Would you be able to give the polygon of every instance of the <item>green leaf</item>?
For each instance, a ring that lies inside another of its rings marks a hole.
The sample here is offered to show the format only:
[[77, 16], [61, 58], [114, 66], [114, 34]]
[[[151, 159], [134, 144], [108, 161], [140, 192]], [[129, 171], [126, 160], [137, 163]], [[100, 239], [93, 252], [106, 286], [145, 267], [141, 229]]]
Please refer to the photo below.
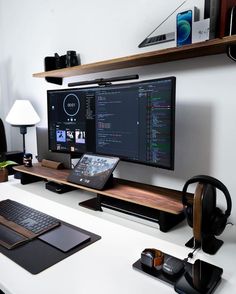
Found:
[[7, 165], [11, 165], [18, 164], [16, 162], [9, 160], [1, 162], [0, 163], [0, 168], [3, 168], [9, 166]]

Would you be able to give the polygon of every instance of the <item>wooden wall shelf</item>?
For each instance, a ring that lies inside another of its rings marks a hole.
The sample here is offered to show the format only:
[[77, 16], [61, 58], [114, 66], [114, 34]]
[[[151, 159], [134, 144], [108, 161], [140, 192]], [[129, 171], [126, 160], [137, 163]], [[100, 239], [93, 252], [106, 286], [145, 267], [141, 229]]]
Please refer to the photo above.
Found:
[[177, 47], [165, 49], [149, 52], [137, 54], [119, 58], [112, 59], [104, 61], [87, 64], [66, 68], [44, 72], [37, 73], [33, 74], [33, 77], [43, 78], [48, 77], [62, 77], [60, 78], [76, 76], [85, 74], [101, 72], [134, 67], [167, 62], [197, 57], [213, 55], [219, 54], [226, 53], [227, 47], [232, 44], [236, 44], [236, 35], [220, 38], [214, 39], [207, 41], [196, 43], [178, 48]]

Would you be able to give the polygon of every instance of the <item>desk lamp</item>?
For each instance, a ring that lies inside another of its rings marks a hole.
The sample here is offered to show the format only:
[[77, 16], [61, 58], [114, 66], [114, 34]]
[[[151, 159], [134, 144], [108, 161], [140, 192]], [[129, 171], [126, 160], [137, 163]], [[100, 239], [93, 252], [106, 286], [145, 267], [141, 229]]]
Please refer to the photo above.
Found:
[[13, 105], [8, 114], [6, 118], [6, 122], [7, 122], [13, 126], [18, 127], [20, 127], [20, 132], [23, 136], [23, 152], [25, 155], [25, 135], [27, 132], [27, 127], [31, 127], [38, 123], [40, 119], [38, 115], [34, 109], [30, 101], [28, 100], [16, 100]]

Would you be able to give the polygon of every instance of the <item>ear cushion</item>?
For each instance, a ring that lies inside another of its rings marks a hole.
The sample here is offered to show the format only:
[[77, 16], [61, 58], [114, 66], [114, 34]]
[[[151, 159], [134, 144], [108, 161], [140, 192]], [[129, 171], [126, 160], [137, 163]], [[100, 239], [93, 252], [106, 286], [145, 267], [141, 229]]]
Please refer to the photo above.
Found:
[[191, 204], [187, 204], [186, 208], [185, 209], [185, 213], [188, 225], [191, 227], [193, 227], [193, 205]]
[[222, 211], [222, 210], [217, 207], [216, 206], [216, 188], [210, 184], [206, 184], [204, 190], [203, 194], [202, 209], [202, 233], [208, 235], [210, 234], [215, 235], [219, 235], [224, 231], [227, 221], [227, 217]]
[[211, 233], [218, 236], [218, 235], [222, 234], [226, 226], [227, 222], [227, 216], [217, 207], [216, 206], [214, 213], [212, 214], [211, 227]]
[[216, 207], [216, 188], [210, 184], [204, 184], [203, 198], [202, 201], [202, 233], [207, 234], [211, 233], [212, 232], [212, 228], [213, 218]]
[[196, 187], [194, 195], [193, 210], [193, 234], [195, 241], [201, 242], [202, 236], [202, 202], [203, 198], [204, 184], [200, 183], [198, 183]]

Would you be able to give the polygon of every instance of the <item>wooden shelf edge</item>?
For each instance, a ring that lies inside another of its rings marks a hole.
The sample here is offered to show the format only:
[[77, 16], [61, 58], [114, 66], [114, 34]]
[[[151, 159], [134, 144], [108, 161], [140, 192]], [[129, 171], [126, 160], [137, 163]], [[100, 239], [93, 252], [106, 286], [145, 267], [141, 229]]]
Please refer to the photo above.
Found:
[[84, 64], [77, 66], [44, 72], [34, 73], [33, 77], [43, 78], [48, 77], [69, 77], [92, 73], [121, 69], [153, 64], [166, 62], [197, 57], [213, 55], [225, 53], [228, 45], [232, 44], [236, 44], [236, 35], [232, 35], [234, 36], [229, 36], [210, 40], [180, 47], [179, 48], [175, 47], [153, 51], [107, 60], [88, 64]]
[[108, 189], [102, 190], [98, 190], [72, 183], [67, 181], [67, 177], [69, 174], [70, 170], [59, 170], [43, 167], [38, 163], [32, 165], [34, 166], [29, 168], [22, 165], [20, 166], [15, 166], [14, 170], [44, 179], [75, 187], [83, 190], [111, 197], [125, 201], [156, 209], [176, 215], [182, 214], [183, 210], [182, 200], [182, 195], [181, 191], [158, 187], [140, 183], [124, 180], [119, 179], [115, 179], [114, 187]]

